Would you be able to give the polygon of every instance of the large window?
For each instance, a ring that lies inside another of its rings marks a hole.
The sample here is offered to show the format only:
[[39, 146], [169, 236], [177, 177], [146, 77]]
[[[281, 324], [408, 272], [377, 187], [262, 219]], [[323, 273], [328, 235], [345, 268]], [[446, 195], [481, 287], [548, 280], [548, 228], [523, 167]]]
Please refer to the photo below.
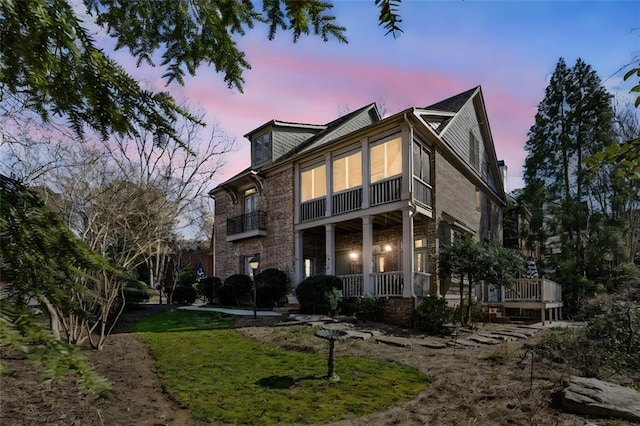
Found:
[[303, 202], [326, 196], [326, 165], [323, 164], [318, 166], [301, 171], [301, 202]]
[[370, 150], [371, 162], [371, 181], [372, 183], [398, 175], [402, 173], [402, 145], [400, 136], [379, 144], [372, 146]]
[[362, 156], [360, 151], [344, 156], [333, 161], [333, 191], [337, 192], [352, 188], [357, 187], [362, 185]]
[[270, 131], [264, 134], [255, 138], [253, 143], [254, 157], [254, 164], [258, 164], [268, 160], [271, 158], [271, 136]]
[[431, 170], [430, 155], [429, 151], [425, 148], [421, 146], [418, 142], [414, 142], [413, 147], [413, 171], [414, 175], [429, 185], [431, 182]]

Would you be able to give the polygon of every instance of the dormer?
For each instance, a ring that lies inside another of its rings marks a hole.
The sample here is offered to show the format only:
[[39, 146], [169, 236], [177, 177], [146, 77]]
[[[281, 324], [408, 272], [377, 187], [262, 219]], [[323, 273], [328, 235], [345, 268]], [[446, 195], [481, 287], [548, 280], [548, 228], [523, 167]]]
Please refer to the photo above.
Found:
[[251, 167], [255, 169], [275, 161], [295, 148], [301, 143], [315, 135], [327, 126], [320, 125], [293, 123], [272, 120], [244, 135], [251, 141]]

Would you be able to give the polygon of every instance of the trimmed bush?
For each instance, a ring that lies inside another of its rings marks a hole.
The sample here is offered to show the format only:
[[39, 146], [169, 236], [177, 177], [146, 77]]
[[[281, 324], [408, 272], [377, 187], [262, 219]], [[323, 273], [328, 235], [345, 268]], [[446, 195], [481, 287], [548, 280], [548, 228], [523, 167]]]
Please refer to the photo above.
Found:
[[198, 282], [196, 287], [199, 295], [206, 298], [208, 304], [213, 304], [217, 291], [222, 287], [223, 283], [221, 279], [217, 277], [207, 277], [202, 279]]
[[455, 310], [449, 307], [444, 298], [430, 297], [426, 297], [420, 304], [414, 312], [416, 328], [429, 334], [439, 335], [445, 333], [445, 324], [451, 322], [453, 318]]
[[223, 286], [218, 291], [219, 304], [231, 306], [239, 306], [246, 303], [248, 304], [252, 299], [252, 294], [253, 283], [251, 278], [244, 274], [234, 274], [225, 279]]
[[143, 282], [135, 279], [131, 279], [126, 282], [124, 289], [124, 296], [125, 304], [135, 304], [144, 302], [149, 300], [150, 294], [154, 290], [149, 289], [147, 285]]
[[356, 317], [361, 320], [376, 321], [383, 321], [384, 317], [384, 311], [381, 305], [381, 300], [379, 297], [372, 295], [366, 295], [358, 299]]
[[309, 314], [334, 315], [337, 311], [338, 303], [342, 298], [342, 293], [343, 283], [338, 277], [329, 275], [307, 277], [303, 282], [298, 285], [296, 289], [296, 296], [300, 304], [302, 313]]
[[176, 286], [193, 286], [197, 281], [197, 273], [195, 269], [191, 268], [186, 268], [180, 272], [177, 278]]
[[257, 305], [260, 307], [265, 307], [270, 308], [276, 305], [290, 290], [290, 283], [286, 273], [277, 269], [271, 268], [265, 270], [256, 276], [257, 294]]
[[197, 290], [191, 285], [177, 285], [174, 290], [172, 296], [172, 303], [177, 304], [193, 304], [196, 300], [198, 296]]

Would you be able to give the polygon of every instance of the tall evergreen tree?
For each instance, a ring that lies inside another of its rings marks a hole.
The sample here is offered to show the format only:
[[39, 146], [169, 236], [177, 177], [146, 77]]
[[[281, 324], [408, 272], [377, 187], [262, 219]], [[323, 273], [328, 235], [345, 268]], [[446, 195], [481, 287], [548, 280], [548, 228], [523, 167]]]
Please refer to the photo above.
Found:
[[594, 153], [600, 151], [614, 142], [611, 97], [590, 65], [579, 59], [570, 69], [561, 57], [546, 89], [544, 100], [540, 102], [534, 124], [530, 129], [525, 147], [528, 153], [525, 163], [525, 199], [530, 207], [538, 216], [535, 231], [542, 243], [551, 236], [558, 238], [561, 250], [559, 257], [555, 261], [558, 277], [568, 293], [566, 299], [570, 311], [575, 308], [579, 296], [585, 289], [586, 277], [585, 250], [590, 212], [589, 205], [593, 195], [592, 189], [593, 175], [589, 174], [584, 160]]

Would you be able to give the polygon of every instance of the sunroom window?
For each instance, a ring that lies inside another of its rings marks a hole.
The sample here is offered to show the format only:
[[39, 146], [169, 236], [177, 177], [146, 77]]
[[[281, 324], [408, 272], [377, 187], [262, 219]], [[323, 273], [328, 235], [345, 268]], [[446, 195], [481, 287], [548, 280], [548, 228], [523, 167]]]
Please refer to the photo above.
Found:
[[326, 165], [322, 164], [302, 171], [301, 176], [301, 202], [303, 202], [326, 196]]
[[360, 151], [344, 156], [333, 161], [333, 191], [337, 192], [361, 186], [362, 184], [362, 156]]
[[374, 145], [370, 148], [371, 164], [371, 181], [372, 183], [402, 174], [402, 146], [401, 139], [399, 136], [385, 142]]

